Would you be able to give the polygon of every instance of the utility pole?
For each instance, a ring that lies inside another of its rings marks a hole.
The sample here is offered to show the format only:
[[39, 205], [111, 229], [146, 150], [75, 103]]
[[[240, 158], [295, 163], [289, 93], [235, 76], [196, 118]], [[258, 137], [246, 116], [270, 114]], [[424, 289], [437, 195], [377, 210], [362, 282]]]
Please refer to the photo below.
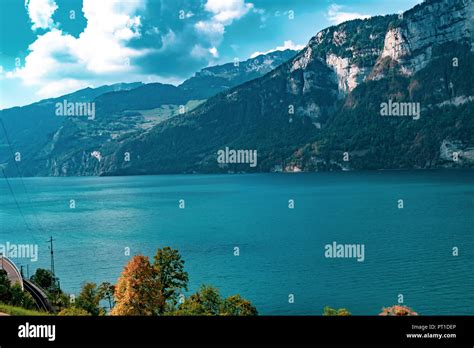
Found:
[[27, 271], [26, 270], [27, 274], [27, 279], [29, 280], [30, 279], [29, 276], [29, 266], [27, 263], [26, 267]]
[[52, 282], [51, 286], [53, 287], [53, 286], [55, 282], [55, 277], [54, 260], [53, 242], [54, 241], [52, 237], [52, 235], [49, 240], [46, 242], [50, 243], [50, 248], [49, 246], [51, 257], [51, 266], [52, 278]]

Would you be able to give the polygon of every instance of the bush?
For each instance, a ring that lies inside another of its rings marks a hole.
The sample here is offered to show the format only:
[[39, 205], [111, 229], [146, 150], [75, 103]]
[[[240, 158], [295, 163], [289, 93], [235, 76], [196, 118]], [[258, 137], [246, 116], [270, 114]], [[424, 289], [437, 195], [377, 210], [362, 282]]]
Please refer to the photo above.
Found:
[[335, 309], [328, 306], [324, 307], [323, 316], [349, 316], [352, 314], [345, 308], [343, 308]]
[[58, 316], [91, 316], [91, 314], [85, 310], [80, 308], [74, 307], [69, 307], [71, 308], [66, 308], [62, 310], [58, 313]]
[[394, 306], [383, 308], [381, 313], [378, 315], [383, 316], [418, 316], [418, 313], [414, 311], [410, 308], [406, 306], [398, 305], [394, 305]]
[[18, 284], [14, 284], [10, 289], [11, 298], [10, 303], [11, 305], [24, 308], [27, 309], [36, 309], [36, 303], [32, 296], [27, 292], [22, 290], [21, 286]]
[[234, 295], [227, 298], [222, 298], [217, 288], [210, 286], [202, 285], [200, 289], [181, 304], [175, 312], [168, 313], [172, 315], [185, 316], [201, 315], [228, 316], [252, 316], [258, 314], [257, 309], [247, 300], [238, 295]]

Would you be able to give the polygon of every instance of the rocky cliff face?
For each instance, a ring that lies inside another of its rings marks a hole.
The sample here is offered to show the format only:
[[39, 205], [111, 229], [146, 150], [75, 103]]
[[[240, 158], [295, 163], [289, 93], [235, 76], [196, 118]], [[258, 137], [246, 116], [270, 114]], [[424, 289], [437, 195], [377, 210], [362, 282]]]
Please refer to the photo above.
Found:
[[335, 72], [340, 92], [346, 95], [363, 82], [369, 79], [379, 79], [385, 76], [386, 70], [384, 66], [397, 64], [399, 72], [405, 75], [410, 75], [424, 68], [429, 63], [433, 56], [433, 47], [442, 45], [448, 42], [465, 42], [472, 47], [474, 8], [472, 0], [429, 0], [402, 14], [374, 17], [364, 20], [356, 20], [325, 29], [312, 38], [306, 48], [293, 59], [293, 70], [300, 69], [305, 70], [311, 59], [321, 59]]
[[472, 47], [473, 23], [474, 8], [472, 0], [443, 0], [439, 1], [429, 1], [399, 16], [398, 26], [389, 30], [386, 35], [382, 54], [380, 60], [387, 57], [399, 63], [400, 73], [407, 75], [411, 75], [426, 67], [433, 56], [433, 46], [439, 46], [452, 41], [465, 42]]
[[306, 48], [299, 53], [292, 62], [292, 71], [299, 69], [305, 71], [310, 64], [312, 60], [319, 60], [325, 63], [334, 73], [334, 79], [337, 83], [341, 98], [348, 94], [361, 83], [364, 82], [371, 72], [383, 49], [384, 38], [391, 22], [395, 20], [396, 16], [392, 15], [386, 16], [379, 16], [364, 20], [356, 20], [348, 22], [322, 30], [310, 40]]
[[436, 1], [429, 1], [414, 8], [400, 15], [396, 27], [390, 28], [385, 36], [383, 51], [378, 62], [387, 57], [399, 63], [399, 71], [406, 75], [411, 75], [427, 66], [433, 55], [433, 45], [442, 45], [450, 41], [465, 42], [472, 47], [472, 40], [474, 21], [474, 8], [472, 0], [440, 0]]
[[332, 68], [335, 72], [337, 76], [339, 90], [344, 94], [347, 94], [359, 85], [364, 79], [368, 73], [368, 68], [361, 68], [355, 64], [351, 64], [350, 58], [344, 58], [337, 56], [333, 54], [329, 54], [326, 58], [326, 64]]

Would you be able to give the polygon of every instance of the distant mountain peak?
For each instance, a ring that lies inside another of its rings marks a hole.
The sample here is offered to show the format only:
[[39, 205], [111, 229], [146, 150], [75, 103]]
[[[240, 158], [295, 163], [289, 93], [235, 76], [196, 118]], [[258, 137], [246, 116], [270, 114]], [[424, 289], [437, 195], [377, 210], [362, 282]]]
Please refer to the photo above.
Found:
[[237, 61], [215, 66], [203, 68], [192, 77], [182, 83], [179, 87], [187, 91], [192, 91], [198, 99], [205, 99], [220, 92], [261, 76], [273, 70], [280, 65], [292, 58], [298, 51], [289, 50], [275, 51], [242, 61]]

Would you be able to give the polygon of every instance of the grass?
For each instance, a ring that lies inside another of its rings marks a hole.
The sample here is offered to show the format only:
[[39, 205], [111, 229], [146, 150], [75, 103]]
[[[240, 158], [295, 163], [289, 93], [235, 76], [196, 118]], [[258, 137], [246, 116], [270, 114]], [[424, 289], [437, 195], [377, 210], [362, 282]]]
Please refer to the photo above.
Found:
[[0, 312], [14, 316], [46, 316], [50, 314], [47, 314], [49, 313], [32, 310], [25, 309], [20, 307], [17, 307], [0, 303]]

